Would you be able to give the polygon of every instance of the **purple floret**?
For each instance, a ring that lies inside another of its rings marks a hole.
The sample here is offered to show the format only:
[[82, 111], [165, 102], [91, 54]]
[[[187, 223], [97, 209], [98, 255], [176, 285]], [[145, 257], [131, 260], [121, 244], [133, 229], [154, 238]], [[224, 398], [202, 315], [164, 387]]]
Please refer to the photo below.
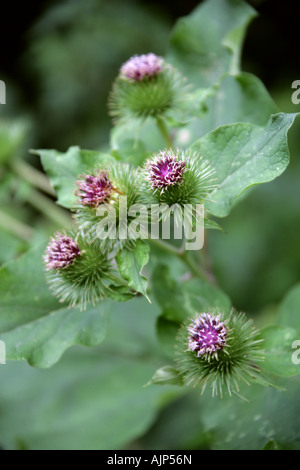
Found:
[[44, 258], [47, 270], [54, 269], [62, 269], [68, 266], [73, 263], [76, 259], [81, 254], [80, 249], [76, 241], [75, 241], [70, 237], [62, 234], [58, 232], [55, 238], [51, 237], [50, 239], [50, 243], [48, 244]]
[[220, 314], [215, 317], [210, 314], [202, 313], [188, 326], [189, 338], [189, 350], [197, 352], [197, 357], [214, 354], [216, 356], [218, 350], [222, 350], [226, 344], [227, 329], [226, 328], [225, 323], [220, 321]]
[[167, 152], [161, 152], [152, 160], [148, 160], [146, 164], [147, 178], [151, 185], [153, 190], [160, 189], [162, 192], [170, 186], [182, 183], [183, 174], [186, 170], [186, 164], [187, 162], [183, 160], [179, 160], [177, 156]]
[[136, 81], [141, 81], [148, 77], [152, 77], [158, 75], [162, 70], [163, 62], [162, 58], [152, 53], [147, 54], [139, 55], [141, 56], [136, 55], [130, 58], [121, 68], [120, 73], [121, 77], [130, 79]]
[[110, 197], [113, 187], [109, 180], [106, 172], [102, 170], [99, 170], [97, 175], [83, 175], [82, 180], [78, 180], [76, 183], [79, 188], [77, 195], [82, 205], [97, 208], [101, 204], [107, 201]]

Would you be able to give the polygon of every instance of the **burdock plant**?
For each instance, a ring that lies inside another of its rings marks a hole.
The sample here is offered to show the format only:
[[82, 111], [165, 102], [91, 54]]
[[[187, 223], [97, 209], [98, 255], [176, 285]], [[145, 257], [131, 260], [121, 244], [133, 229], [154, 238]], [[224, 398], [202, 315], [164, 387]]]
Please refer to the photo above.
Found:
[[[111, 306], [112, 316], [121, 311], [123, 318], [112, 318], [114, 340], [94, 354], [100, 371], [111, 346], [114, 364], [119, 361], [116, 380], [107, 381], [120, 403], [120, 410], [134, 411], [133, 402], [136, 398], [146, 422], [153, 422], [147, 409], [192, 391], [201, 404], [211, 396], [244, 395], [243, 385], [261, 384], [268, 387], [276, 381], [276, 376], [300, 373], [291, 360], [291, 338], [298, 340], [297, 322], [287, 329], [291, 316], [280, 312], [281, 324], [264, 329], [264, 317], [256, 324], [262, 327], [260, 333], [248, 315], [235, 310], [229, 298], [222, 290], [222, 278], [215, 267], [217, 254], [212, 252], [209, 229], [219, 229], [215, 237], [222, 237], [220, 220], [229, 215], [236, 202], [242, 203], [249, 189], [274, 179], [285, 170], [289, 159], [286, 135], [296, 115], [278, 113], [265, 89], [256, 77], [240, 72], [238, 61], [244, 29], [251, 16], [242, 1], [208, 0], [193, 14], [174, 29], [166, 57], [151, 53], [136, 55], [121, 63], [109, 99], [109, 110], [114, 128], [109, 142], [100, 150], [89, 151], [73, 146], [65, 153], [53, 150], [39, 150], [44, 168], [49, 175], [53, 188], [44, 188], [51, 196], [56, 190], [58, 203], [74, 216], [63, 225], [61, 216], [47, 247], [43, 246], [36, 256], [31, 253], [1, 270], [4, 283], [0, 320], [0, 332], [7, 341], [9, 359], [26, 359], [33, 365], [49, 367], [72, 344], [95, 345], [105, 338], [106, 305]], [[251, 286], [251, 272], [246, 272], [245, 257], [233, 253], [234, 261], [227, 273], [242, 272]], [[146, 391], [141, 386], [154, 374], [151, 384], [178, 385], [183, 387], [174, 392]], [[31, 195], [31, 201], [47, 212], [49, 205]], [[130, 418], [130, 427], [141, 434], [146, 430]], [[187, 243], [186, 226], [198, 243]], [[127, 311], [116, 304], [132, 299]], [[58, 208], [49, 199], [51, 219]], [[178, 217], [168, 218], [174, 207], [179, 208]], [[104, 393], [93, 401], [100, 406]], [[192, 208], [186, 225], [186, 207]], [[244, 224], [248, 214], [244, 212], [240, 225]], [[176, 224], [185, 230], [172, 231]], [[59, 353], [51, 354], [52, 343]], [[38, 185], [43, 186], [45, 178], [39, 178]], [[132, 398], [130, 386], [137, 387]], [[249, 313], [249, 304], [240, 308]], [[105, 409], [112, 428], [114, 422]], [[160, 368], [155, 376], [155, 363]], [[159, 217], [152, 217], [155, 208]], [[125, 448], [130, 440], [121, 443]], [[98, 368], [90, 376], [97, 376]], [[122, 383], [123, 364], [125, 379]]]

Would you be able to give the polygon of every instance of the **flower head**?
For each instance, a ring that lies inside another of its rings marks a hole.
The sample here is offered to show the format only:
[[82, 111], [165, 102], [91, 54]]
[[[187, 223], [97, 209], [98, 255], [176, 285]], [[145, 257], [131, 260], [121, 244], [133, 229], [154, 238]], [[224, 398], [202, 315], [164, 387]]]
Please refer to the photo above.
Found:
[[160, 57], [152, 53], [147, 54], [139, 55], [141, 56], [136, 55], [130, 58], [127, 62], [122, 65], [120, 72], [121, 77], [130, 79], [136, 81], [141, 81], [146, 78], [155, 76], [162, 71], [163, 59]]
[[146, 169], [147, 175], [146, 179], [150, 182], [152, 189], [156, 190], [160, 189], [163, 193], [168, 187], [176, 185], [181, 184], [183, 180], [183, 174], [186, 170], [186, 166], [187, 162], [184, 160], [179, 160], [178, 157], [171, 152], [163, 151], [158, 154], [154, 159], [147, 161], [146, 165]]
[[[148, 159], [140, 172], [140, 183], [144, 196], [145, 204], [152, 204], [157, 203], [162, 205], [165, 204], [171, 207], [176, 203], [183, 211], [186, 204], [194, 205], [203, 203], [217, 187], [214, 168], [210, 165], [209, 161], [205, 159], [197, 152], [187, 150], [185, 151], [178, 148], [177, 150], [166, 149], [154, 155]], [[196, 215], [194, 211], [193, 217]]]
[[82, 205], [97, 208], [101, 204], [107, 201], [111, 194], [113, 188], [111, 183], [108, 178], [107, 173], [103, 170], [99, 170], [97, 175], [83, 175], [82, 177], [83, 179], [76, 182], [79, 188], [77, 194]]
[[223, 349], [226, 344], [227, 329], [224, 322], [220, 321], [220, 314], [215, 317], [210, 314], [202, 313], [194, 319], [192, 323], [187, 328], [189, 333], [188, 346], [189, 350], [197, 352], [197, 357], [214, 354], [217, 358], [217, 351]]
[[261, 340], [260, 333], [255, 328], [252, 320], [248, 320], [245, 315], [233, 309], [222, 311], [218, 309], [208, 313], [197, 313], [194, 318], [184, 322], [178, 333], [175, 351], [175, 358], [178, 372], [186, 385], [200, 386], [203, 392], [208, 385], [212, 388], [212, 395], [239, 394], [239, 385], [241, 381], [249, 384], [253, 382], [267, 383], [263, 377], [258, 363], [264, 360], [264, 353], [261, 347]]
[[107, 250], [102, 249], [99, 239], [91, 240], [89, 236], [85, 234], [71, 230], [68, 235], [56, 234], [56, 238], [51, 238], [44, 258], [46, 271], [46, 280], [49, 287], [53, 294], [58, 298], [60, 302], [67, 302], [72, 307], [76, 305], [83, 309], [91, 302], [94, 305], [102, 299], [106, 297], [113, 297], [120, 294], [119, 290], [120, 286], [118, 282], [118, 273], [109, 258]]
[[58, 232], [56, 235], [56, 238], [51, 237], [49, 244], [48, 244], [44, 258], [47, 270], [55, 269], [58, 270], [65, 268], [73, 263], [81, 254], [80, 249], [76, 241], [72, 238], [68, 236], [62, 234]]
[[186, 81], [179, 71], [159, 57], [152, 53], [139, 56], [134, 56], [123, 64], [111, 90], [108, 103], [110, 113], [115, 123], [121, 122], [125, 122], [129, 119], [143, 120], [149, 117], [155, 118], [165, 116], [171, 116], [175, 112], [178, 120], [178, 114], [183, 112], [182, 104], [183, 104], [187, 91]]

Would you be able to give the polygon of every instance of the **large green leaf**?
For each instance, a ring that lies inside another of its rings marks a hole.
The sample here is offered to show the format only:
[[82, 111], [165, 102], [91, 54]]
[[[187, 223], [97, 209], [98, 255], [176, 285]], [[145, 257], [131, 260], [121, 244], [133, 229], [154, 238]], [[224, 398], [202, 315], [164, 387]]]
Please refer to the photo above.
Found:
[[263, 126], [268, 122], [270, 115], [279, 111], [265, 87], [259, 79], [253, 75], [248, 73], [241, 73], [234, 75], [225, 75], [215, 84], [207, 90], [199, 89], [187, 96], [186, 105], [190, 118], [185, 127], [175, 133], [175, 144], [181, 147], [186, 147], [207, 133], [220, 126], [236, 122], [248, 122]]
[[182, 71], [189, 81], [200, 87], [209, 87], [225, 73], [239, 71], [239, 61], [243, 40], [247, 26], [256, 13], [249, 5], [239, 0], [209, 0], [195, 9], [190, 15], [179, 20], [170, 38], [170, 46], [167, 59]]
[[246, 189], [256, 184], [272, 181], [284, 171], [289, 162], [289, 153], [287, 141], [287, 133], [297, 114], [278, 113], [272, 116], [266, 127], [261, 127], [248, 123], [237, 123], [220, 127], [201, 138], [191, 148], [197, 151], [207, 159], [215, 169], [218, 186], [206, 204], [206, 208], [214, 215], [220, 217], [226, 216], [238, 199]]
[[127, 281], [129, 286], [137, 292], [141, 293], [147, 297], [147, 280], [141, 273], [143, 267], [147, 264], [149, 257], [149, 252], [150, 250], [149, 245], [141, 240], [138, 240], [135, 246], [129, 249], [123, 249], [116, 257], [116, 259], [121, 276]]
[[[294, 328], [300, 330], [300, 284], [295, 285], [288, 293], [281, 304], [279, 311], [278, 322], [279, 325]], [[300, 335], [299, 338], [300, 341]]]
[[68, 208], [72, 208], [76, 203], [75, 191], [77, 187], [75, 183], [79, 175], [87, 173], [108, 163], [114, 161], [114, 158], [110, 155], [97, 151], [83, 150], [76, 146], [73, 146], [68, 149], [66, 153], [59, 152], [55, 150], [33, 150], [32, 153], [40, 155], [43, 167], [47, 173], [53, 186], [57, 193], [58, 203], [62, 206]]
[[197, 390], [180, 398], [166, 407], [155, 426], [150, 431], [142, 442], [146, 449], [205, 449], [236, 450], [261, 450], [271, 441], [280, 449], [300, 449], [300, 425], [299, 376], [285, 381], [286, 391], [254, 385], [248, 386], [242, 383], [241, 394], [247, 397], [248, 401], [244, 401], [236, 397], [216, 397], [212, 399], [210, 390], [206, 390], [202, 396]]
[[287, 377], [300, 374], [300, 364], [294, 363], [293, 356], [295, 349], [292, 348], [295, 341], [299, 342], [298, 345], [298, 350], [300, 346], [300, 331], [292, 328], [276, 326], [270, 326], [262, 330], [262, 336], [264, 340], [263, 345], [265, 352], [265, 360], [262, 366], [265, 371], [270, 374]]
[[123, 123], [118, 124], [112, 129], [110, 141], [113, 152], [121, 161], [126, 161], [135, 164], [136, 166], [142, 163], [151, 153], [156, 152], [165, 147], [165, 143], [157, 128], [155, 120], [151, 118], [149, 118], [142, 121], [131, 119]]
[[158, 303], [161, 309], [161, 314], [157, 320], [156, 326], [158, 339], [162, 350], [169, 358], [174, 359], [174, 348], [178, 331], [182, 322], [184, 322], [187, 318], [192, 317], [198, 312], [207, 312], [214, 308], [229, 309], [231, 305], [230, 299], [219, 289], [208, 282], [196, 278], [188, 281], [178, 281], [172, 278], [169, 266], [158, 264], [153, 273], [152, 286], [155, 299]]
[[92, 350], [74, 348], [66, 353], [62, 360], [51, 369], [41, 370], [30, 368], [25, 364], [8, 362], [5, 366], [0, 366], [0, 442], [7, 449], [23, 448], [30, 449], [121, 449], [145, 432], [152, 424], [160, 407], [182, 393], [181, 388], [171, 387], [144, 386], [149, 380], [157, 368], [164, 364], [158, 355], [154, 329], [155, 319], [159, 312], [155, 304], [150, 305], [145, 298], [139, 298], [125, 304], [113, 303], [109, 330], [106, 340], [98, 347]]
[[286, 449], [300, 449], [300, 443], [300, 402], [298, 398], [299, 392], [299, 377], [287, 380], [283, 384], [287, 390], [285, 391], [253, 385], [249, 387], [244, 385], [240, 391], [250, 401], [246, 402], [238, 399], [224, 397], [223, 399], [211, 399], [208, 393], [199, 400], [199, 416], [202, 422], [202, 429], [211, 434], [212, 440], [211, 449], [254, 450], [263, 449], [271, 439], [277, 442], [279, 448]]
[[6, 342], [7, 359], [26, 360], [33, 366], [43, 368], [52, 366], [61, 356], [66, 349], [75, 344], [87, 346], [94, 346], [98, 344], [104, 339], [106, 332], [106, 315], [108, 304], [103, 302], [96, 307], [88, 306], [86, 311], [81, 311], [77, 308], [63, 308], [49, 290], [46, 284], [43, 270], [42, 251], [40, 247], [29, 252], [16, 261], [7, 264], [0, 269], [0, 339]]
[[177, 281], [171, 277], [169, 268], [164, 265], [158, 265], [153, 274], [152, 285], [155, 298], [161, 308], [164, 317], [171, 321], [180, 323], [190, 316], [194, 316], [196, 312], [203, 312], [215, 308], [230, 308], [231, 304], [228, 296], [219, 289], [208, 282], [196, 278], [186, 281]]

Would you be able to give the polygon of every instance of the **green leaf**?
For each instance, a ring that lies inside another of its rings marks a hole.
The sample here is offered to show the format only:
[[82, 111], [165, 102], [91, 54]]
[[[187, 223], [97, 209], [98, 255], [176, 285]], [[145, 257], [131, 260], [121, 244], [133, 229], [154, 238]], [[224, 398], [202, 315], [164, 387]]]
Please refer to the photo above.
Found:
[[[300, 331], [300, 284], [295, 285], [288, 293], [281, 304], [279, 311], [278, 321], [277, 321], [280, 326], [294, 328]], [[300, 340], [300, 334], [299, 337]]]
[[289, 162], [289, 152], [287, 142], [287, 133], [297, 114], [290, 114], [280, 113], [272, 116], [266, 127], [259, 127], [249, 123], [237, 123], [221, 127], [199, 139], [192, 147], [207, 159], [215, 169], [218, 187], [211, 195], [206, 204], [206, 209], [216, 216], [221, 217], [228, 215], [231, 209], [245, 190], [253, 185], [271, 181], [280, 175], [285, 169]]
[[300, 331], [295, 330], [292, 328], [285, 328], [277, 326], [271, 326], [262, 330], [261, 334], [264, 340], [263, 345], [265, 352], [265, 360], [262, 365], [263, 370], [270, 374], [287, 377], [300, 374], [300, 364], [293, 363], [293, 354], [295, 353], [295, 349], [293, 349], [293, 342], [299, 340], [298, 350], [300, 346]]
[[271, 439], [273, 440], [269, 440], [263, 448], [262, 450], [279, 450], [279, 448], [278, 444], [275, 440]]
[[271, 388], [265, 388], [253, 385], [249, 387], [245, 384], [241, 390], [241, 394], [245, 395], [249, 401], [245, 402], [234, 398], [212, 399], [204, 394], [199, 400], [198, 410], [202, 420], [202, 429], [211, 432], [213, 439], [211, 449], [234, 450], [258, 450], [263, 448], [270, 440], [274, 440], [281, 449], [299, 449], [300, 437], [300, 423], [299, 416], [300, 408], [299, 393], [299, 376], [289, 380], [285, 379], [286, 392]]
[[176, 370], [171, 366], [164, 366], [156, 371], [151, 379], [146, 385], [153, 385], [151, 384], [158, 385], [156, 384], [163, 385], [179, 385], [179, 386], [183, 385], [183, 381], [182, 379]]
[[206, 219], [205, 217], [204, 222], [204, 228], [207, 229], [212, 229], [219, 230], [224, 232], [224, 230], [216, 221], [211, 219]]
[[239, 69], [240, 56], [244, 35], [249, 22], [256, 16], [256, 12], [247, 4], [238, 0], [210, 0], [199, 6], [188, 16], [179, 20], [174, 29], [170, 39], [170, 46], [167, 58], [174, 65], [193, 83], [198, 87], [209, 87], [227, 72], [236, 73]]
[[122, 162], [126, 162], [136, 166], [142, 165], [145, 159], [149, 156], [149, 152], [147, 152], [144, 144], [140, 140], [136, 140], [128, 138], [124, 140], [120, 140], [120, 144], [115, 145], [115, 150], [112, 150], [112, 155], [118, 160]]
[[141, 297], [125, 304], [112, 303], [112, 313], [110, 317], [110, 328], [105, 342], [93, 350], [73, 348], [67, 352], [60, 362], [50, 369], [39, 370], [28, 367], [27, 364], [8, 362], [5, 366], [0, 366], [0, 419], [1, 445], [8, 449], [24, 448], [29, 449], [90, 449], [109, 450], [126, 448], [131, 441], [144, 434], [153, 423], [162, 404], [166, 404], [183, 392], [181, 388], [164, 386], [158, 387], [144, 385], [154, 373], [156, 369], [164, 365], [164, 360], [159, 357], [154, 328], [155, 320], [159, 313], [158, 308]]
[[48, 368], [58, 361], [66, 349], [75, 344], [87, 346], [94, 346], [100, 343], [105, 337], [107, 324], [106, 314], [108, 307], [107, 303], [101, 303], [98, 307], [88, 306], [87, 310], [82, 312], [77, 308], [63, 308], [49, 290], [44, 277], [41, 248], [29, 252], [17, 260], [7, 264], [0, 269], [0, 339], [5, 341], [6, 347], [7, 359], [20, 360], [26, 360], [33, 366], [41, 368]]
[[142, 121], [131, 119], [123, 123], [118, 124], [112, 129], [110, 141], [113, 152], [122, 161], [126, 161], [138, 165], [142, 163], [150, 154], [158, 151], [165, 147], [165, 143], [156, 125], [156, 120], [149, 118]]
[[143, 267], [147, 264], [149, 257], [149, 245], [141, 240], [138, 240], [135, 246], [131, 249], [123, 249], [116, 257], [116, 259], [121, 276], [128, 282], [129, 287], [130, 287], [137, 292], [142, 293], [147, 299], [147, 280], [141, 273]]
[[158, 402], [168, 393], [168, 387], [142, 387], [154, 371], [152, 364], [135, 357], [127, 357], [120, 353], [119, 357], [114, 357], [113, 352], [108, 353], [98, 348], [98, 351], [71, 352], [56, 367], [45, 371], [30, 369], [24, 364], [8, 364], [1, 371], [1, 381], [3, 385], [0, 392], [1, 402], [1, 418], [0, 429], [2, 445], [9, 449], [21, 448], [36, 450], [110, 450], [123, 448], [146, 431], [152, 425], [159, 408]]
[[197, 278], [186, 281], [177, 281], [171, 277], [169, 268], [164, 265], [158, 265], [153, 274], [152, 285], [155, 298], [161, 308], [163, 317], [171, 321], [180, 323], [190, 316], [194, 316], [196, 312], [204, 312], [210, 309], [217, 308], [222, 308], [229, 309], [231, 305], [229, 298], [221, 290], [207, 282]]
[[218, 127], [236, 122], [249, 122], [261, 126], [267, 125], [270, 115], [279, 111], [262, 82], [254, 75], [247, 73], [240, 73], [235, 75], [225, 75], [215, 84], [208, 90], [199, 89], [189, 95], [186, 101], [187, 112], [190, 117], [189, 121], [185, 127], [177, 132], [175, 136], [175, 143], [179, 146], [187, 146], [207, 133]]
[[76, 203], [75, 191], [77, 187], [75, 183], [79, 175], [87, 173], [91, 171], [95, 168], [99, 168], [115, 160], [112, 156], [98, 151], [83, 150], [76, 146], [72, 146], [64, 154], [55, 150], [46, 150], [42, 149], [38, 150], [32, 150], [31, 152], [36, 155], [40, 155], [43, 167], [50, 179], [51, 183], [56, 191], [57, 192], [58, 202], [61, 206], [68, 208], [72, 208]]
[[161, 315], [157, 320], [156, 328], [158, 340], [160, 344], [162, 350], [169, 358], [174, 359], [174, 349], [177, 333], [178, 335], [179, 326], [178, 322], [170, 320], [163, 315]]

